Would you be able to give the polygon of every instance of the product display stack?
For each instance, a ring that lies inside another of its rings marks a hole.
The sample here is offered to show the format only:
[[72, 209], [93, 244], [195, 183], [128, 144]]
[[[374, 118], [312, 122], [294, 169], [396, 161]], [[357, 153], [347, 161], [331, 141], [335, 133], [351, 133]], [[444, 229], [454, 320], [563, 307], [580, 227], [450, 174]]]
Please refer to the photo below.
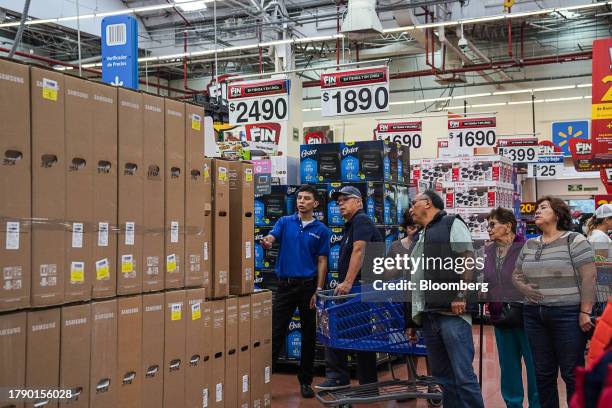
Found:
[[0, 59], [0, 149], [5, 157], [0, 166], [0, 213], [3, 217], [0, 237], [0, 353], [3, 357], [0, 384], [15, 389], [55, 390], [55, 394], [37, 393], [30, 402], [0, 401], [0, 406], [22, 407], [59, 405], [78, 407], [268, 407], [271, 403], [271, 291], [254, 291], [254, 253], [253, 165], [204, 157], [204, 108], [155, 95], [106, 85], [45, 69]]

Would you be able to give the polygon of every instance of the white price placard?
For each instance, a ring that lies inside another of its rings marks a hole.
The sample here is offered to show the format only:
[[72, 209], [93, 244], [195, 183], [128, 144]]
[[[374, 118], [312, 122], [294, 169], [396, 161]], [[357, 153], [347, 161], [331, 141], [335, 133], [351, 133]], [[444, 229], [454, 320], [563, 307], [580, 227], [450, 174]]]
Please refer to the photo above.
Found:
[[499, 147], [498, 151], [500, 155], [508, 158], [514, 163], [538, 163], [538, 146], [509, 146], [507, 147]]
[[389, 79], [388, 66], [329, 73], [321, 74], [321, 108], [322, 116], [327, 117], [384, 112], [389, 111]]
[[563, 170], [564, 165], [557, 163], [539, 163], [535, 164], [530, 164], [528, 171], [528, 177], [547, 178], [556, 178], [560, 176]]
[[496, 122], [496, 118], [463, 118], [459, 119], [448, 119], [449, 148], [454, 149], [463, 148], [492, 147], [496, 146], [497, 141]]
[[403, 145], [416, 150], [421, 148], [423, 142], [422, 137], [422, 121], [417, 121], [415, 122], [379, 123], [375, 131], [376, 140], [385, 140]]
[[240, 125], [256, 123], [287, 121], [289, 116], [289, 80], [269, 80], [263, 81], [243, 82], [229, 85], [229, 101], [228, 105], [229, 115], [229, 123], [235, 125]]

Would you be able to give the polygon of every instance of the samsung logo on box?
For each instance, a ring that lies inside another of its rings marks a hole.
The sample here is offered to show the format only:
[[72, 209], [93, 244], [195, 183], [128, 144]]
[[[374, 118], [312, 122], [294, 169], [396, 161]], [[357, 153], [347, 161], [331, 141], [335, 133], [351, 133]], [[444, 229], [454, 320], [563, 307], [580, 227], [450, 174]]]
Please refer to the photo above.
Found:
[[89, 99], [89, 95], [85, 93], [69, 89], [67, 91], [68, 95], [74, 96], [77, 97], [84, 99]]
[[156, 106], [145, 104], [145, 110], [153, 111], [156, 112], [160, 113], [162, 112], [161, 108]]
[[49, 323], [36, 325], [32, 326], [32, 331], [34, 332], [39, 331], [52, 329], [56, 327], [56, 325], [53, 321], [53, 323]]
[[99, 320], [110, 319], [115, 317], [114, 313], [110, 312], [112, 313], [107, 313], [95, 315], [94, 321], [95, 320]]
[[87, 318], [81, 318], [77, 319], [65, 320], [65, 326], [70, 326], [79, 325], [87, 323]]
[[182, 117], [182, 113], [176, 111], [170, 110], [172, 109], [167, 109], [167, 113], [172, 116], [181, 117]]
[[132, 103], [127, 101], [121, 101], [121, 106], [128, 107], [134, 109], [139, 109], [139, 104]]
[[317, 153], [317, 150], [315, 149], [311, 149], [309, 150], [303, 150], [301, 153], [301, 158], [304, 158], [313, 155]]
[[161, 311], [162, 309], [162, 305], [155, 305], [153, 306], [147, 306], [145, 309], [146, 312]]
[[134, 314], [139, 312], [139, 309], [137, 308], [131, 308], [129, 309], [125, 309], [121, 310], [121, 315], [125, 315]]
[[17, 83], [22, 84], [26, 83], [25, 82], [24, 78], [8, 74], [4, 73], [0, 73], [0, 80], [3, 80]]
[[111, 98], [99, 95], [94, 95], [94, 100], [111, 104], [115, 103], [113, 102], [115, 101]]
[[0, 330], [0, 336], [5, 336], [17, 334], [21, 333], [21, 327], [16, 327], [12, 328], [9, 328]]

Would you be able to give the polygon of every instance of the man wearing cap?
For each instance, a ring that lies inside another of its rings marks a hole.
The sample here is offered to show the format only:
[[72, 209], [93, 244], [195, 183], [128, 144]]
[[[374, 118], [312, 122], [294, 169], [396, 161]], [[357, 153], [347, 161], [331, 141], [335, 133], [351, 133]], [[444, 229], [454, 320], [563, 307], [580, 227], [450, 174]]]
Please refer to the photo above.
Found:
[[[363, 205], [361, 193], [355, 186], [344, 186], [333, 194], [331, 198], [337, 201], [341, 214], [345, 220], [344, 233], [341, 243], [338, 265], [339, 279], [340, 283], [335, 289], [335, 293], [340, 295], [349, 293], [355, 283], [359, 281], [367, 242], [382, 242], [382, 238], [371, 220], [363, 210]], [[326, 348], [325, 352], [326, 362], [326, 380], [315, 388], [322, 390], [334, 390], [348, 387], [350, 383], [350, 375], [348, 367], [348, 353], [343, 350]], [[376, 354], [372, 352], [357, 352], [357, 373], [360, 384], [364, 384], [377, 382], [376, 359]]]
[[612, 204], [603, 204], [597, 208], [591, 219], [587, 222], [588, 236], [588, 240], [595, 252], [595, 255], [605, 258], [612, 258], [612, 241], [608, 235], [610, 230], [612, 230]]

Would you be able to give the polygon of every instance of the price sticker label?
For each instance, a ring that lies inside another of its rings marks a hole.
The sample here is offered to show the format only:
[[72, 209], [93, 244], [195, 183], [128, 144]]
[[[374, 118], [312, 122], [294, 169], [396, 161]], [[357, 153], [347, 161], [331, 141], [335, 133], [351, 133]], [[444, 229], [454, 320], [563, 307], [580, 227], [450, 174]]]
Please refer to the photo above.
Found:
[[110, 278], [109, 267], [109, 262], [107, 258], [98, 261], [96, 261], [96, 279], [99, 280], [107, 280]]
[[285, 79], [273, 80], [243, 82], [228, 85], [228, 96], [229, 124], [242, 125], [249, 123], [255, 123], [287, 121], [289, 116], [289, 93], [290, 81]]
[[180, 303], [173, 303], [175, 304], [171, 304], [171, 319], [172, 321], [176, 321], [181, 320], [182, 316], [182, 304]]
[[76, 283], [83, 283], [84, 281], [84, 266], [85, 268], [84, 262], [72, 262], [71, 265], [71, 275], [70, 273], [71, 279], [71, 283], [75, 284]]
[[484, 147], [495, 147], [497, 142], [496, 123], [496, 118], [463, 118], [461, 119], [448, 119], [449, 148], [454, 149]]
[[202, 118], [201, 116], [196, 114], [192, 114], [191, 117], [191, 125], [192, 129], [197, 131], [201, 131]]
[[403, 145], [408, 147], [411, 149], [420, 149], [422, 145], [422, 121], [416, 121], [414, 122], [381, 123], [380, 122], [375, 130], [375, 136], [376, 140], [385, 140]]
[[58, 82], [47, 78], [43, 78], [42, 87], [42, 98], [53, 101], [57, 101], [58, 98], [59, 86]]

